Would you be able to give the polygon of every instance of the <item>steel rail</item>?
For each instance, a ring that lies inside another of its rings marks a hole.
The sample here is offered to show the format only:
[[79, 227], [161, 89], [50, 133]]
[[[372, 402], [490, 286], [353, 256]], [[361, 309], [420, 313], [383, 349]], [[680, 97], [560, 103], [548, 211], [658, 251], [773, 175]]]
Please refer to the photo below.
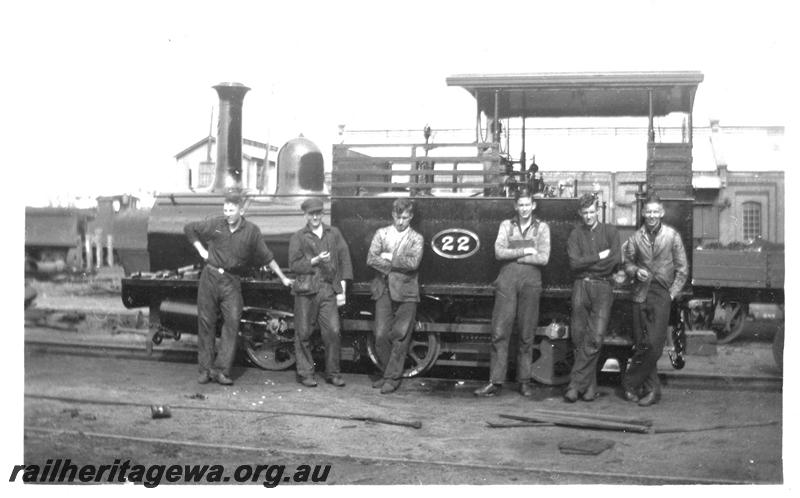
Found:
[[308, 456], [363, 460], [384, 463], [430, 465], [468, 469], [541, 474], [545, 480], [549, 476], [568, 476], [587, 479], [596, 479], [595, 483], [607, 483], [612, 484], [631, 483], [655, 485], [664, 484], [757, 484], [761, 481], [718, 479], [699, 477], [682, 477], [662, 475], [646, 475], [606, 472], [577, 471], [553, 467], [517, 467], [502, 465], [463, 463], [449, 461], [354, 455], [350, 453], [330, 453], [301, 451], [292, 449], [225, 444], [226, 443], [212, 443], [175, 439], [154, 438], [78, 430], [58, 429], [39, 427], [25, 427], [25, 433], [39, 433], [55, 435], [67, 435], [150, 444], [168, 444], [176, 446], [217, 450], [222, 449], [236, 451], [264, 453], [268, 451], [278, 451], [285, 454], [304, 457]]

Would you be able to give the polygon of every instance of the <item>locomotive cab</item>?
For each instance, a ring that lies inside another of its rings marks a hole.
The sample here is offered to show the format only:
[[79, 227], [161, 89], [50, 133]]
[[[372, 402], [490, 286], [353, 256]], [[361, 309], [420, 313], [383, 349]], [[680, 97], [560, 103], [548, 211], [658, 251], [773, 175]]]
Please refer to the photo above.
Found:
[[[691, 146], [691, 113], [696, 89], [703, 76], [697, 72], [640, 73], [465, 75], [449, 77], [446, 84], [463, 88], [476, 99], [475, 141], [470, 143], [432, 143], [427, 129], [424, 144], [336, 144], [333, 150], [332, 193], [332, 218], [349, 242], [355, 265], [354, 293], [362, 296], [361, 307], [368, 308], [368, 284], [373, 272], [363, 264], [372, 233], [386, 222], [393, 198], [401, 195], [415, 197], [416, 213], [412, 225], [426, 240], [419, 276], [424, 297], [421, 309], [428, 320], [417, 324], [417, 342], [432, 345], [421, 351], [439, 354], [429, 364], [456, 366], [487, 366], [488, 360], [493, 283], [501, 265], [494, 257], [494, 243], [501, 220], [514, 216], [512, 194], [523, 186], [536, 192], [535, 216], [549, 224], [551, 237], [550, 261], [542, 268], [543, 290], [534, 362], [534, 379], [554, 385], [567, 381], [572, 359], [568, 337], [572, 278], [566, 254], [566, 241], [571, 230], [579, 223], [577, 197], [584, 192], [598, 194], [592, 183], [547, 184], [547, 175], [527, 153], [526, 123], [541, 118], [647, 118], [648, 131], [642, 142], [647, 149], [646, 180], [639, 188], [633, 221], [638, 224], [645, 191], [660, 193], [667, 212], [665, 222], [675, 227], [685, 240], [691, 240], [692, 228]], [[616, 303], [605, 345], [620, 365], [625, 363], [630, 345], [629, 289], [623, 285], [615, 289]], [[683, 114], [687, 122], [680, 137], [657, 141], [654, 119]], [[364, 320], [348, 319], [345, 326], [368, 332], [372, 325]], [[623, 241], [637, 228], [633, 223], [618, 227]], [[521, 148], [517, 156], [511, 155], [512, 146]], [[675, 329], [681, 329], [676, 311]]]

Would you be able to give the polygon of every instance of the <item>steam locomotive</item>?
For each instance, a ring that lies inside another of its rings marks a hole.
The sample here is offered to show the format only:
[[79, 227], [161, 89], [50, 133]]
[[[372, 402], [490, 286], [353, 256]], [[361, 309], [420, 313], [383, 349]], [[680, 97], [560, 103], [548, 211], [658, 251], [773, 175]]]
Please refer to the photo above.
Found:
[[[447, 84], [468, 91], [476, 101], [475, 141], [470, 143], [431, 143], [427, 131], [424, 143], [334, 144], [330, 195], [326, 194], [321, 150], [304, 137], [291, 140], [279, 151], [277, 193], [248, 192], [245, 216], [258, 225], [281, 267], [287, 267], [288, 237], [305, 223], [299, 204], [311, 196], [323, 199], [332, 224], [338, 227], [349, 244], [355, 273], [346, 305], [342, 309], [342, 359], [377, 361], [372, 340], [372, 304], [369, 288], [372, 272], [365, 262], [373, 231], [388, 223], [391, 203], [399, 196], [413, 197], [417, 208], [412, 226], [424, 236], [426, 243], [419, 272], [422, 296], [404, 375], [420, 375], [434, 366], [488, 366], [494, 279], [500, 269], [492, 250], [500, 221], [513, 216], [513, 192], [524, 185], [537, 192], [536, 216], [551, 226], [551, 258], [542, 273], [543, 283], [540, 319], [535, 342], [532, 377], [541, 383], [555, 385], [567, 382], [573, 359], [569, 335], [569, 312], [572, 281], [566, 253], [566, 238], [579, 221], [576, 197], [593, 186], [574, 185], [571, 197], [553, 197], [534, 162], [526, 160], [525, 123], [534, 118], [628, 116], [648, 118], [646, 181], [637, 197], [637, 220], [646, 191], [656, 191], [664, 201], [667, 214], [664, 219], [688, 241], [692, 235], [692, 107], [702, 72], [555, 73], [518, 75], [464, 75], [447, 78]], [[153, 341], [196, 331], [196, 297], [201, 261], [182, 233], [184, 223], [219, 214], [224, 189], [241, 185], [241, 107], [248, 88], [235, 82], [215, 86], [221, 100], [216, 179], [209, 193], [170, 193], [158, 195], [147, 224], [147, 250], [150, 272], [137, 272], [122, 280], [122, 299], [127, 308], [148, 307]], [[252, 363], [267, 369], [289, 369], [294, 363], [291, 294], [272, 276], [257, 271], [243, 281], [245, 307], [240, 330], [241, 344]], [[626, 283], [619, 284], [602, 358], [623, 368], [631, 352], [630, 289]], [[673, 367], [683, 367], [684, 306], [692, 290], [688, 282], [672, 310]], [[685, 115], [687, 131], [675, 142], [656, 141], [653, 119], [673, 113]], [[521, 124], [521, 152], [515, 158], [508, 149], [511, 120]], [[622, 241], [637, 227], [619, 226]]]

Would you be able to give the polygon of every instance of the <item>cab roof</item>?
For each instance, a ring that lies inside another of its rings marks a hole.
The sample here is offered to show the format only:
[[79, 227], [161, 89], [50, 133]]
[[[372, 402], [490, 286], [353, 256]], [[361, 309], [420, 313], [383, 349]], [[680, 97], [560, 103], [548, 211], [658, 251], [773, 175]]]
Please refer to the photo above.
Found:
[[662, 116], [674, 112], [691, 112], [697, 86], [703, 81], [703, 74], [698, 71], [662, 71], [654, 72], [555, 73], [503, 74], [494, 75], [482, 74], [454, 75], [446, 79], [447, 86], [461, 86], [476, 98], [480, 110], [490, 117], [495, 115], [495, 92], [498, 92], [497, 110], [499, 118], [520, 117], [579, 117], [649, 116], [648, 90], [653, 91], [653, 116]]

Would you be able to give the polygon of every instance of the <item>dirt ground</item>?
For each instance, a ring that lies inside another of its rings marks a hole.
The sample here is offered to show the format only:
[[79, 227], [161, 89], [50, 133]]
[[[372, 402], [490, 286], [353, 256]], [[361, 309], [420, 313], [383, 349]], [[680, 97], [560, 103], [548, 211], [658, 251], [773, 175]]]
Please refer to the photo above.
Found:
[[[659, 369], [669, 375], [661, 404], [645, 409], [621, 401], [614, 383], [604, 384], [598, 401], [567, 406], [561, 399], [561, 389], [539, 386], [532, 399], [526, 399], [509, 389], [495, 399], [476, 399], [471, 393], [482, 377], [449, 380], [411, 379], [397, 393], [381, 396], [371, 387], [367, 375], [346, 372], [347, 387], [340, 389], [324, 384], [311, 390], [296, 384], [293, 371], [269, 372], [253, 368], [237, 368], [235, 386], [197, 385], [194, 364], [52, 355], [28, 346], [25, 353], [24, 462], [40, 464], [48, 459], [69, 458], [76, 463], [102, 464], [118, 459], [145, 464], [222, 463], [227, 468], [242, 464], [332, 464], [329, 484], [504, 484], [652, 483], [657, 482], [729, 482], [782, 483], [782, 393], [734, 387], [713, 392], [679, 380], [705, 375], [759, 378], [779, 375], [771, 356], [769, 324], [750, 323], [743, 336], [751, 340], [718, 347], [718, 355], [688, 358], [685, 370], [671, 370], [665, 354]], [[776, 422], [770, 425], [663, 434], [636, 434], [557, 427], [488, 428], [486, 421], [501, 422], [500, 414], [522, 415], [533, 408], [652, 418], [655, 428], [702, 428]], [[96, 325], [118, 315], [134, 316], [136, 311], [124, 309], [116, 289], [117, 275], [73, 283], [36, 282], [37, 308], [86, 311]], [[94, 326], [70, 332], [26, 328], [26, 337], [117, 341], [139, 345], [143, 336], [110, 335], [108, 330]], [[558, 444], [591, 438], [611, 441], [614, 446], [597, 456], [564, 455]], [[295, 414], [367, 416], [422, 422], [421, 429], [348, 420], [303, 416]], [[88, 404], [45, 399], [41, 396], [119, 401], [129, 404]], [[170, 405], [172, 418], [152, 420], [149, 405]], [[186, 335], [179, 342], [166, 341], [162, 347], [193, 348], [195, 337]], [[218, 411], [234, 407], [238, 412]]]
[[[646, 476], [663, 476], [695, 482], [733, 482], [782, 483], [781, 396], [779, 392], [683, 390], [665, 389], [663, 402], [649, 409], [622, 402], [612, 386], [601, 386], [601, 397], [595, 403], [564, 404], [559, 389], [539, 387], [532, 399], [525, 399], [509, 389], [495, 399], [475, 399], [471, 393], [477, 381], [408, 380], [396, 394], [382, 396], [370, 387], [368, 376], [345, 374], [348, 385], [340, 389], [324, 384], [310, 390], [295, 383], [293, 371], [271, 372], [241, 367], [237, 372], [234, 387], [196, 384], [196, 365], [56, 355], [27, 350], [25, 360], [25, 462], [41, 462], [51, 457], [96, 464], [117, 458], [150, 464], [223, 462], [228, 467], [243, 463], [332, 463], [331, 482], [344, 484], [613, 483], [649, 482]], [[501, 421], [499, 414], [525, 415], [526, 410], [542, 408], [652, 418], [655, 427], [697, 428], [776, 421], [774, 425], [670, 434], [636, 434], [557, 427], [488, 428], [486, 421]], [[560, 442], [597, 438], [613, 441], [614, 447], [597, 456], [564, 455], [557, 449]], [[422, 429], [356, 421], [281, 414], [276, 412], [370, 416], [422, 422]], [[121, 401], [135, 406], [69, 403], [35, 396]], [[172, 418], [151, 419], [150, 404], [170, 405]], [[134, 442], [104, 437], [104, 433], [145, 439]], [[196, 445], [190, 449], [168, 441], [189, 441]], [[212, 411], [207, 408], [236, 408], [239, 412]]]

